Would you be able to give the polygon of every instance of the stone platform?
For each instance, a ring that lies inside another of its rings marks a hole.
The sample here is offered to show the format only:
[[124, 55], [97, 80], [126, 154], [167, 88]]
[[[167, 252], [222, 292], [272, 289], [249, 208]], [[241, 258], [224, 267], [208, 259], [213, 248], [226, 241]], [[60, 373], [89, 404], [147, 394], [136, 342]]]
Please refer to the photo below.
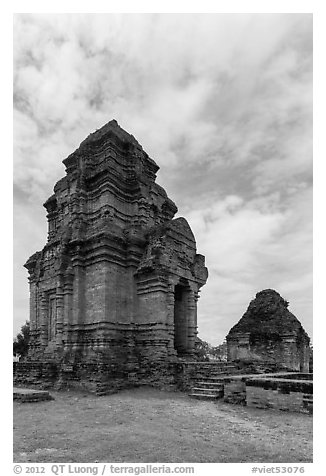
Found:
[[259, 374], [243, 374], [206, 376], [195, 382], [191, 390], [190, 396], [195, 398], [215, 401], [221, 398], [227, 403], [238, 404], [264, 409], [273, 409], [292, 412], [296, 412], [313, 414], [313, 375], [308, 373], [278, 372], [279, 373]]
[[24, 388], [20, 388], [14, 387], [13, 390], [13, 399], [23, 403], [28, 402], [35, 402], [49, 400], [53, 400], [53, 398], [49, 393], [48, 391], [43, 390], [39, 390]]

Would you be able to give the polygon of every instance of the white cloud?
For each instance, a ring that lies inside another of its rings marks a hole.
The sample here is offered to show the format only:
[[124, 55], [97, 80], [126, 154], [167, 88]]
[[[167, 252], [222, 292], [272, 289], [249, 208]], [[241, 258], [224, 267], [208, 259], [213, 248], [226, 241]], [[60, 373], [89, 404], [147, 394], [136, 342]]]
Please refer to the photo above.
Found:
[[[45, 241], [44, 215], [39, 206], [52, 192], [53, 184], [65, 173], [61, 162], [91, 132], [113, 118], [137, 139], [162, 168], [157, 183], [162, 183], [193, 227], [198, 243], [198, 251], [205, 254], [210, 271], [209, 281], [203, 289], [200, 304], [200, 328], [207, 339], [214, 335], [218, 341], [242, 314], [253, 295], [265, 286], [287, 292], [311, 331], [310, 253], [311, 249], [311, 199], [309, 195], [311, 176], [311, 81], [311, 30], [312, 16], [291, 14], [132, 14], [128, 15], [82, 14], [41, 15], [19, 14], [15, 16], [15, 158], [16, 214], [22, 218], [16, 221], [16, 271], [28, 256], [33, 240], [40, 248]], [[16, 297], [21, 306], [23, 279], [19, 278]], [[25, 233], [27, 222], [38, 232], [37, 238]]]
[[[227, 197], [211, 207], [213, 220], [206, 221], [207, 207], [189, 214], [188, 218], [196, 237], [199, 251], [205, 255], [210, 274], [208, 282], [202, 293], [205, 297], [199, 305], [207, 324], [201, 327], [202, 335], [212, 339], [215, 337], [211, 325], [215, 327], [217, 341], [223, 337], [221, 330], [236, 323], [245, 311], [249, 302], [259, 290], [273, 287], [290, 301], [290, 308], [296, 309], [299, 318], [311, 335], [312, 329], [311, 315], [312, 293], [311, 190], [306, 190], [282, 211], [257, 210], [257, 202], [245, 202], [235, 197]], [[209, 317], [211, 313], [215, 315], [215, 321]], [[228, 207], [233, 202], [237, 208]]]

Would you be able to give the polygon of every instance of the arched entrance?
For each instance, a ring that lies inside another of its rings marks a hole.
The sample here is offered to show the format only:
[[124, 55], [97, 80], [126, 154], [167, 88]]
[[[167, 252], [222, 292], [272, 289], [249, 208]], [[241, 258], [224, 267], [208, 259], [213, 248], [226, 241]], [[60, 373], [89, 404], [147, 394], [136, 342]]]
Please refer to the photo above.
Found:
[[187, 353], [189, 345], [189, 326], [188, 299], [190, 288], [186, 285], [182, 284], [178, 284], [175, 286], [174, 297], [174, 347], [178, 355], [181, 355]]

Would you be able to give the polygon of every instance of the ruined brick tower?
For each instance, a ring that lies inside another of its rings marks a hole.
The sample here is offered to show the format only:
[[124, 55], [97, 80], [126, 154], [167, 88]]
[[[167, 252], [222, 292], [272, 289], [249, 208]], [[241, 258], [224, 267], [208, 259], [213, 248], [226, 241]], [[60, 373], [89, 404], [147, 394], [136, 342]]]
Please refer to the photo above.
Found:
[[233, 326], [226, 338], [227, 342], [228, 362], [238, 361], [273, 364], [277, 370], [285, 369], [305, 372], [309, 372], [309, 338], [298, 319], [288, 310], [288, 303], [275, 290], [267, 289], [256, 294], [255, 298], [250, 303], [246, 312], [237, 324]]
[[196, 243], [192, 232], [185, 218], [174, 219], [177, 209], [162, 187], [155, 183], [158, 167], [132, 135], [128, 134], [113, 120], [86, 138], [77, 150], [63, 160], [67, 175], [56, 183], [53, 194], [45, 203], [48, 222], [48, 240], [43, 249], [30, 257], [25, 265], [29, 272], [30, 292], [30, 315], [31, 337], [28, 359], [32, 361], [44, 361], [69, 364], [98, 363], [114, 364], [120, 368], [139, 369], [147, 362], [154, 362], [192, 355], [197, 331], [197, 302], [199, 289], [205, 284], [207, 277], [204, 256], [196, 254]]

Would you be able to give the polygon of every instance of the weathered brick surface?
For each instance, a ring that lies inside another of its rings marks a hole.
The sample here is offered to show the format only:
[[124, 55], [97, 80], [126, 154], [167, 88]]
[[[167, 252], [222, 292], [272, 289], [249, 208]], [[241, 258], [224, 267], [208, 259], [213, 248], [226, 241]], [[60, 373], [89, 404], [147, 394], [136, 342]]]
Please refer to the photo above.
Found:
[[297, 374], [293, 373], [287, 373], [267, 374], [258, 376], [252, 375], [232, 375], [223, 377], [221, 380], [224, 386], [224, 401], [227, 403], [247, 405], [265, 409], [269, 408], [281, 410], [308, 413], [312, 413], [313, 405], [313, 384], [311, 378], [311, 374]]
[[[164, 191], [155, 181], [159, 167], [145, 152], [135, 138], [119, 127], [116, 121], [111, 121], [83, 141], [78, 149], [63, 161], [67, 175], [54, 186], [54, 193], [45, 203], [48, 222], [48, 240], [43, 249], [31, 256], [25, 265], [29, 272], [31, 337], [28, 358], [30, 362], [56, 364], [58, 381], [82, 382], [92, 387], [121, 384], [129, 373], [137, 383], [141, 380], [155, 384], [157, 379], [170, 385], [174, 378], [170, 363], [182, 356], [193, 355], [197, 328], [197, 302], [199, 289], [205, 284], [208, 275], [203, 256], [196, 253], [196, 242], [185, 218], [174, 219], [177, 208]], [[72, 365], [74, 370], [70, 372], [61, 371], [65, 365]], [[21, 378], [23, 370], [17, 370], [16, 378]], [[117, 378], [113, 367], [123, 374]]]
[[312, 381], [304, 380], [276, 379], [269, 379], [249, 379], [246, 383], [246, 402], [248, 406], [253, 406], [259, 408], [268, 408], [286, 411], [308, 413], [312, 413], [313, 409], [313, 385]]
[[143, 359], [139, 361], [129, 362], [125, 365], [121, 365], [121, 362], [101, 362], [95, 363], [83, 362], [72, 364], [57, 363], [47, 364], [36, 362], [14, 362], [14, 384], [23, 385], [39, 388], [49, 388], [53, 387], [58, 389], [71, 388], [83, 388], [88, 391], [98, 394], [113, 393], [123, 388], [134, 386], [148, 385], [163, 389], [187, 391], [191, 390], [195, 383], [206, 379], [215, 381], [222, 380], [228, 374], [237, 372], [236, 366], [218, 362], [210, 363], [205, 362], [184, 362], [177, 360], [155, 360]]
[[14, 381], [14, 385], [25, 385], [35, 387], [45, 388], [53, 386], [57, 380], [59, 376], [57, 365], [54, 363], [30, 362], [14, 362], [14, 369], [13, 373]]
[[309, 344], [310, 340], [299, 321], [288, 309], [288, 303], [274, 290], [268, 289], [258, 293], [239, 322], [231, 329], [227, 337], [228, 361], [242, 362], [253, 368], [269, 364], [275, 367], [272, 371], [284, 369], [305, 372], [309, 372]]
[[224, 379], [224, 401], [227, 403], [246, 405], [246, 377], [240, 378], [235, 378], [231, 377]]

